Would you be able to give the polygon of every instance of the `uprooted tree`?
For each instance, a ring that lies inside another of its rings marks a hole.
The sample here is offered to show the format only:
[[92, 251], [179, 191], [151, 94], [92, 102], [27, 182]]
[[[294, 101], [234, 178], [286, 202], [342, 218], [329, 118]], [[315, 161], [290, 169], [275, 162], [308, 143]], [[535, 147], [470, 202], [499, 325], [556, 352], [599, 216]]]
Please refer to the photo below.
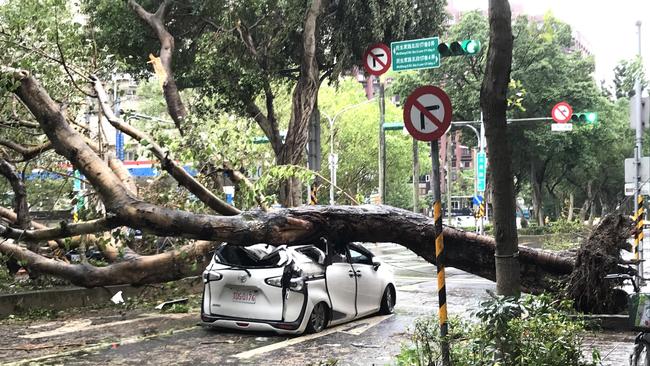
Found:
[[[13, 209], [0, 208], [0, 253], [15, 258], [32, 271], [58, 276], [78, 285], [90, 287], [124, 283], [141, 284], [169, 281], [199, 272], [207, 254], [223, 241], [241, 245], [263, 242], [271, 244], [295, 244], [308, 243], [323, 237], [336, 241], [396, 242], [411, 250], [430, 262], [435, 263], [433, 222], [424, 216], [388, 206], [316, 206], [291, 208], [268, 212], [260, 198], [260, 209], [243, 212], [223, 201], [198, 180], [187, 173], [170, 152], [146, 133], [115, 115], [100, 77], [82, 72], [66, 63], [63, 50], [67, 41], [57, 37], [58, 56], [44, 54], [65, 76], [58, 82], [43, 86], [30, 70], [2, 66], [0, 79], [9, 105], [6, 124], [12, 128], [28, 129], [31, 135], [45, 135], [40, 144], [28, 144], [20, 139], [1, 141], [0, 174], [7, 179], [13, 191]], [[144, 200], [122, 163], [106, 150], [102, 142], [89, 137], [85, 127], [76, 123], [65, 100], [69, 93], [62, 93], [58, 88], [62, 81], [74, 84], [74, 90], [96, 100], [101, 114], [111, 125], [148, 149], [168, 174], [214, 213], [197, 213], [168, 207]], [[79, 222], [63, 222], [53, 228], [31, 220], [25, 187], [25, 176], [16, 170], [16, 164], [38, 158], [42, 153], [52, 150], [69, 162], [92, 188], [99, 207], [87, 220]], [[280, 145], [279, 156], [292, 155], [301, 160], [306, 138], [306, 125], [314, 107], [318, 85], [322, 78], [316, 54], [317, 27], [320, 17], [336, 14], [338, 3], [312, 1], [302, 15], [303, 22], [300, 46], [300, 64], [292, 73], [298, 74], [294, 88], [287, 140]], [[174, 39], [166, 29], [164, 20], [170, 11], [171, 2], [164, 1], [153, 14], [134, 1], [127, 2], [136, 15], [152, 28], [161, 47], [158, 57], [151, 61], [158, 66], [168, 111], [178, 128], [183, 131], [188, 112], [182, 100], [171, 67]], [[445, 228], [446, 264], [490, 279], [495, 280], [494, 260], [496, 244], [494, 239], [452, 229]], [[555, 290], [553, 280], [571, 274], [584, 257], [566, 256], [520, 247], [519, 256], [522, 285], [532, 291]], [[156, 235], [188, 238], [188, 244], [159, 254], [144, 255], [129, 247], [121, 240], [106, 240], [108, 233], [119, 233], [125, 226]], [[72, 245], [94, 245], [101, 249], [110, 265], [98, 267], [83, 259], [81, 264], [71, 264], [59, 258], [61, 249]], [[232, 31], [239, 35], [246, 47], [250, 46], [252, 24], [245, 27], [240, 23]], [[271, 141], [280, 140], [277, 121], [275, 125], [258, 124]], [[263, 88], [268, 115], [273, 113], [273, 96]], [[18, 44], [29, 55], [43, 53], [41, 49], [32, 45]], [[233, 168], [233, 174], [242, 185], [250, 184], [244, 175]], [[620, 260], [607, 251], [612, 258], [606, 270], [616, 270]], [[614, 226], [618, 233], [627, 231], [625, 225]], [[277, 163], [296, 163], [292, 158], [287, 160], [277, 159]], [[56, 101], [50, 94], [50, 88], [56, 91]], [[7, 42], [12, 38], [0, 32]], [[253, 107], [250, 103], [244, 103], [244, 109]], [[271, 88], [270, 80], [263, 85]], [[596, 280], [591, 285], [600, 285]]]

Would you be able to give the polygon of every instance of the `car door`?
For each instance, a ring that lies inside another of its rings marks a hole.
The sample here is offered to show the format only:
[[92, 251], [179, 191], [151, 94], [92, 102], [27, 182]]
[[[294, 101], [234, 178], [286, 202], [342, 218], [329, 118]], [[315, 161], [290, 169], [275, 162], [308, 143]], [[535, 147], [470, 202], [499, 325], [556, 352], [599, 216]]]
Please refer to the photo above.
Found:
[[372, 254], [364, 248], [354, 244], [350, 244], [349, 249], [351, 264], [355, 273], [357, 287], [356, 296], [356, 307], [358, 316], [363, 316], [378, 311], [380, 304], [381, 298], [383, 294], [382, 281], [377, 271], [373, 265], [372, 258]]
[[331, 323], [334, 324], [340, 323], [354, 318], [357, 314], [355, 305], [356, 297], [356, 285], [355, 276], [346, 251], [345, 247], [341, 247], [333, 250], [329, 255], [328, 262], [326, 269], [326, 284], [332, 307], [332, 316]]

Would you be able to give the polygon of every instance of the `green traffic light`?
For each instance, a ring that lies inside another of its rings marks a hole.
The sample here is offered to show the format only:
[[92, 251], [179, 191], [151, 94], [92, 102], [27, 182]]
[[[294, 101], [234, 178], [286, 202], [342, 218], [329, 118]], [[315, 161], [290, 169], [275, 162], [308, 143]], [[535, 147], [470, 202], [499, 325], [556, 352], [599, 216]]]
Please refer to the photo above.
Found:
[[476, 40], [464, 40], [461, 45], [466, 55], [472, 55], [476, 54], [480, 51], [481, 47], [480, 41]]
[[586, 120], [590, 123], [595, 123], [597, 120], [597, 113], [595, 112], [590, 112], [586, 114]]
[[590, 124], [593, 124], [597, 122], [597, 112], [586, 112], [582, 113], [574, 113], [571, 117], [571, 121], [574, 122], [578, 122]]
[[441, 57], [460, 56], [466, 55], [471, 56], [477, 54], [481, 50], [481, 46], [480, 41], [476, 40], [464, 40], [462, 41], [458, 41], [447, 43], [440, 43], [438, 46], [438, 51]]

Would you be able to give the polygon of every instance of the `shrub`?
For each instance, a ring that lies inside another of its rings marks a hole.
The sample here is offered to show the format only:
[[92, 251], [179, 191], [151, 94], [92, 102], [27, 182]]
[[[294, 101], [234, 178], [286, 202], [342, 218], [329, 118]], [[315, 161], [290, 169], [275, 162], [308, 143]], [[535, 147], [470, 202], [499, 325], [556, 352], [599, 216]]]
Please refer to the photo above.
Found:
[[[524, 365], [533, 366], [596, 365], [600, 359], [598, 352], [594, 352], [591, 361], [583, 360], [581, 348], [581, 337], [585, 324], [571, 317], [572, 307], [570, 301], [553, 301], [547, 296], [526, 296], [519, 299], [496, 296], [480, 304], [480, 310], [475, 313], [475, 321], [452, 319], [450, 323], [450, 332], [449, 337], [452, 365]], [[423, 318], [416, 321], [411, 339], [412, 345], [404, 346], [396, 361], [398, 365], [441, 365], [439, 345], [440, 340], [438, 323], [435, 318]]]

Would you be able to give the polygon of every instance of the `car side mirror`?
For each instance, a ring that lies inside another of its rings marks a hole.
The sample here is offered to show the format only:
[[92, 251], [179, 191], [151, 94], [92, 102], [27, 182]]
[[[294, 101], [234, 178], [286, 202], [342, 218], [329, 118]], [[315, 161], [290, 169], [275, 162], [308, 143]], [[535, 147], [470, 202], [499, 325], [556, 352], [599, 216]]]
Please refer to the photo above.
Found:
[[381, 264], [381, 263], [377, 258], [373, 257], [372, 259], [373, 265], [374, 270], [377, 271]]

